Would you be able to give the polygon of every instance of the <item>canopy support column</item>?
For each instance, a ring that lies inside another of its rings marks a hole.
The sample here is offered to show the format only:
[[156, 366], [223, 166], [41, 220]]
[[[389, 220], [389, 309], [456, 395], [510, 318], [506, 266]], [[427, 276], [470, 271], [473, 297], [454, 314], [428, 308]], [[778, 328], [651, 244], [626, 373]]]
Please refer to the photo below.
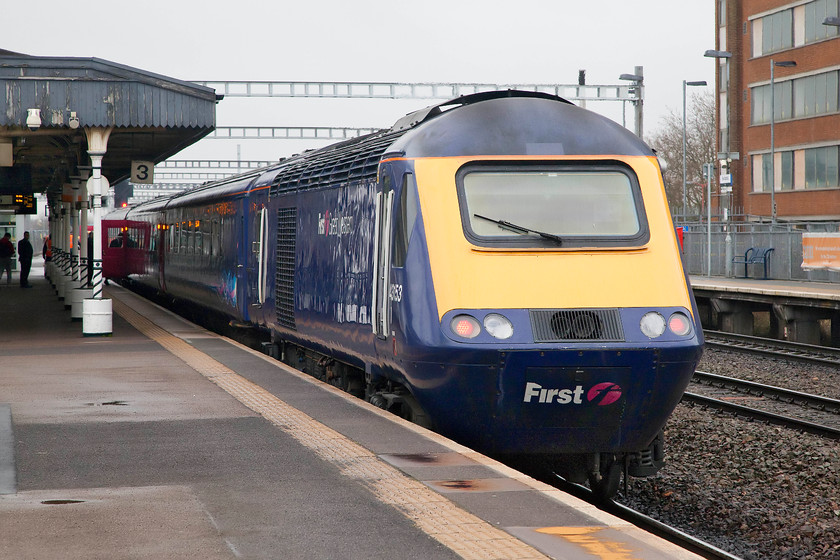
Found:
[[111, 300], [102, 297], [103, 286], [102, 267], [102, 193], [107, 188], [104, 184], [106, 180], [101, 173], [102, 160], [106, 153], [108, 138], [113, 128], [103, 128], [96, 127], [85, 129], [88, 141], [88, 153], [91, 159], [92, 174], [88, 182], [88, 189], [93, 196], [93, 256], [92, 297], [83, 301], [83, 335], [88, 336], [110, 336], [112, 332], [112, 311]]

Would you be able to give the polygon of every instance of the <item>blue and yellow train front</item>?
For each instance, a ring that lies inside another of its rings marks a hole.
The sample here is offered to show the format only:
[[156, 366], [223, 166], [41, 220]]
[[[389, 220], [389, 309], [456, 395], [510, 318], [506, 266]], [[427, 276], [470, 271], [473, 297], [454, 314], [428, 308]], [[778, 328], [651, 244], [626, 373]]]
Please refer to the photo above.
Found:
[[403, 337], [393, 346], [414, 396], [442, 432], [491, 453], [549, 455], [635, 452], [649, 447], [678, 403], [700, 357], [703, 342], [668, 209], [659, 166], [654, 156], [567, 156], [419, 157], [405, 163], [414, 173], [420, 215], [405, 270], [393, 278], [403, 294], [394, 314]]

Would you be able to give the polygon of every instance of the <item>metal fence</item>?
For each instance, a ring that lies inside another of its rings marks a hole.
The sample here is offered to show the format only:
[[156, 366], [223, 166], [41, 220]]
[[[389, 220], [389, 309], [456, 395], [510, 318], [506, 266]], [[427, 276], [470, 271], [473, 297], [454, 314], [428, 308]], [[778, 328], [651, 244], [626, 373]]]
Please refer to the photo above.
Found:
[[[750, 247], [772, 247], [774, 251], [769, 258], [767, 270], [769, 279], [840, 283], [840, 272], [828, 270], [802, 270], [803, 254], [802, 234], [810, 232], [840, 232], [840, 223], [834, 222], [800, 223], [756, 223], [740, 222], [720, 223], [712, 222], [710, 232], [706, 223], [690, 223], [678, 224], [683, 230], [684, 239], [683, 243], [684, 261], [690, 275], [705, 276], [729, 276], [744, 277], [744, 265], [731, 263], [734, 256], [743, 256]], [[749, 267], [749, 277], [763, 277], [763, 266], [756, 264]]]

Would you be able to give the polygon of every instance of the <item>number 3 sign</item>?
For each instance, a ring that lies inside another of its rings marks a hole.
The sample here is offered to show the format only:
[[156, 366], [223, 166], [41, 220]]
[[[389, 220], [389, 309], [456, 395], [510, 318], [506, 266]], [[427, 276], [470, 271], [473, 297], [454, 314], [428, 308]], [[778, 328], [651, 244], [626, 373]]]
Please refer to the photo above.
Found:
[[131, 166], [131, 175], [130, 182], [137, 184], [152, 184], [154, 181], [153, 177], [154, 171], [154, 163], [147, 161], [132, 161]]

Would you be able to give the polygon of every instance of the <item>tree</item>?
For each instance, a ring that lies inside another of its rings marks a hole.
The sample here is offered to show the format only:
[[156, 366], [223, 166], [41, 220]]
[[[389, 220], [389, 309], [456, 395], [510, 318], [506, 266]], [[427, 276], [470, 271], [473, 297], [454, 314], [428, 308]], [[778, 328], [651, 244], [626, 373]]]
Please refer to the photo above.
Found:
[[[703, 176], [703, 164], [716, 162], [715, 97], [713, 92], [692, 93], [686, 112], [686, 194], [687, 216], [700, 215], [705, 199], [706, 181]], [[664, 163], [663, 174], [667, 196], [673, 215], [681, 215], [683, 211], [683, 120], [682, 111], [671, 109], [667, 115], [661, 119], [661, 126], [646, 140]]]

